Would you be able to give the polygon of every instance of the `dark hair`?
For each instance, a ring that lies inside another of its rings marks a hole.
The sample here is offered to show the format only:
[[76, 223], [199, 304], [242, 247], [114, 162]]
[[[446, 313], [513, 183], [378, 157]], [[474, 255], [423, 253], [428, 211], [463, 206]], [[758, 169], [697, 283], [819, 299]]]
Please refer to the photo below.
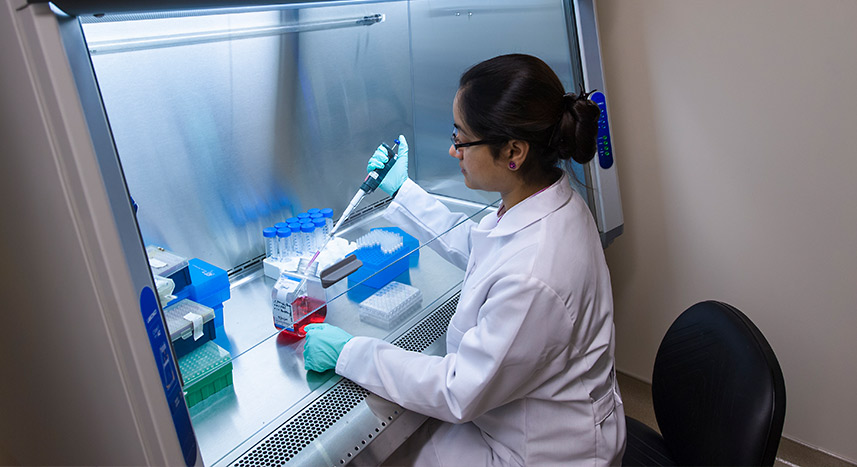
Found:
[[566, 93], [559, 79], [546, 63], [531, 55], [511, 54], [496, 57], [482, 62], [467, 70], [460, 79], [458, 101], [465, 125], [480, 139], [500, 142], [490, 145], [495, 159], [507, 141], [514, 139], [526, 141], [530, 146], [528, 157], [519, 170], [524, 177], [540, 177], [553, 171], [559, 161], [571, 159], [582, 164], [589, 162], [595, 155], [597, 128], [600, 110], [582, 90], [579, 94]]

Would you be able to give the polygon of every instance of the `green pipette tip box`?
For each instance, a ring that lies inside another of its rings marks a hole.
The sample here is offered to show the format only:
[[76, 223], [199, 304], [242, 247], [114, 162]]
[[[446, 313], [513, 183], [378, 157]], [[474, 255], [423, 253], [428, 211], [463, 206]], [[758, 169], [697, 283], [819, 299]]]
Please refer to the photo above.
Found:
[[187, 406], [191, 407], [232, 384], [232, 364], [231, 355], [211, 340], [200, 347], [180, 358], [178, 362], [184, 383], [183, 387]]

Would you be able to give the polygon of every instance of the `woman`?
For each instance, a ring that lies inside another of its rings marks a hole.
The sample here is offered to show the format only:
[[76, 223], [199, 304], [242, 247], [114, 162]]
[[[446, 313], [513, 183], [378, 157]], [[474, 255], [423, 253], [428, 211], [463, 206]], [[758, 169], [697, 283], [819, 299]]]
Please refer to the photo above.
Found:
[[[441, 357], [409, 352], [378, 339], [351, 336], [334, 325], [308, 325], [304, 354], [306, 368], [321, 372], [330, 369], [404, 408], [435, 418], [394, 455], [407, 455], [409, 463], [425, 465], [620, 465], [625, 439], [624, 415], [614, 373], [614, 336], [610, 279], [596, 226], [584, 200], [571, 188], [567, 173], [556, 166], [560, 160], [587, 163], [594, 155], [599, 108], [583, 94], [565, 94], [561, 82], [545, 63], [535, 57], [515, 54], [496, 57], [474, 66], [461, 77], [453, 108], [455, 132], [449, 154], [458, 160], [468, 188], [499, 192], [503, 201], [496, 215], [485, 216], [478, 225], [468, 220], [430, 244], [443, 257], [466, 270], [459, 301], [447, 331], [447, 354]], [[384, 216], [425, 242], [462, 220], [407, 177], [407, 143], [401, 136], [400, 156], [380, 187], [394, 197]], [[387, 159], [380, 147], [369, 161], [369, 171], [382, 165]]]

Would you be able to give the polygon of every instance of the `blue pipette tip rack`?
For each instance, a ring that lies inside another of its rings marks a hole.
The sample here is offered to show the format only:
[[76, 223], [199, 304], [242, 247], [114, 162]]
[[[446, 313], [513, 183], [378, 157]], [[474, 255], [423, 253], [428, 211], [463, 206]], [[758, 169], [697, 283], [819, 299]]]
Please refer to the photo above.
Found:
[[350, 287], [358, 283], [374, 288], [380, 289], [408, 269], [415, 257], [403, 258], [415, 249], [418, 242], [415, 238], [396, 228], [376, 228], [357, 240], [358, 248], [354, 253], [364, 264], [347, 278]]

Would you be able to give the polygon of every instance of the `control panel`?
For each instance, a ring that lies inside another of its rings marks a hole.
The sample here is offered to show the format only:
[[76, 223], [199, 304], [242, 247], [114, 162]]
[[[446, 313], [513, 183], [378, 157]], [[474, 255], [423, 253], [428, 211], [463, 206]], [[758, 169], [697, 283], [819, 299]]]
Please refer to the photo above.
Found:
[[143, 319], [147, 329], [150, 343], [159, 371], [165, 395], [167, 399], [186, 465], [191, 466], [196, 464], [197, 458], [197, 444], [181, 385], [177, 372], [177, 366], [174, 360], [169, 341], [169, 334], [165, 327], [155, 295], [151, 288], [144, 287], [140, 295], [140, 306]]
[[613, 155], [606, 101], [606, 97], [601, 91], [596, 91], [589, 98], [598, 105], [600, 109], [600, 115], [598, 123], [597, 142], [597, 156], [599, 165], [603, 169], [608, 169], [612, 167], [614, 163]]

